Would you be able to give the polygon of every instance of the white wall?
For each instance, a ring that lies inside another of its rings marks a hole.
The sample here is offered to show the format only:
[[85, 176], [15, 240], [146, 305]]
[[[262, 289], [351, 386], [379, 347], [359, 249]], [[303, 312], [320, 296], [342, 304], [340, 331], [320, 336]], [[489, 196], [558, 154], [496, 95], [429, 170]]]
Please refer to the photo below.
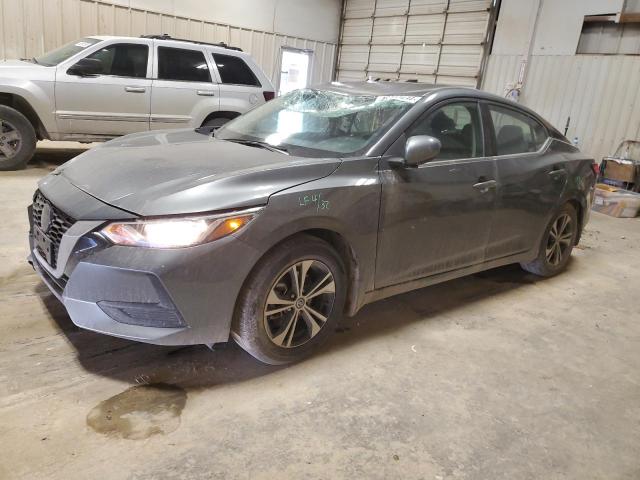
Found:
[[[614, 152], [619, 142], [626, 139], [640, 139], [640, 56], [628, 55], [575, 55], [585, 14], [618, 14], [622, 6], [623, 0], [503, 0], [495, 37], [494, 45], [483, 80], [483, 89], [503, 96], [507, 88], [517, 85], [523, 61], [528, 61], [519, 102], [535, 110], [563, 132], [569, 117], [570, 121], [567, 137], [571, 139], [577, 136], [580, 148], [598, 160]], [[534, 30], [539, 1], [541, 6], [537, 25]], [[527, 54], [530, 41], [532, 46], [530, 59]]]
[[330, 81], [333, 77], [340, 9], [340, 0], [89, 0], [0, 0], [0, 60], [35, 56], [79, 38], [96, 34], [134, 36], [163, 33], [176, 37], [209, 42], [224, 42], [241, 48], [252, 55], [277, 87], [281, 46], [312, 50], [311, 84]]
[[150, 10], [184, 17], [193, 18], [245, 28], [334, 43], [338, 40], [341, 9], [341, 0], [107, 0], [107, 2], [145, 10]]
[[531, 28], [536, 17], [539, 2], [542, 4], [532, 52], [535, 55], [575, 55], [583, 22], [584, 15], [613, 14], [619, 13], [622, 7], [623, 0], [503, 0], [500, 12], [493, 49], [493, 53], [499, 55], [523, 55], [527, 53], [527, 45], [532, 32]]

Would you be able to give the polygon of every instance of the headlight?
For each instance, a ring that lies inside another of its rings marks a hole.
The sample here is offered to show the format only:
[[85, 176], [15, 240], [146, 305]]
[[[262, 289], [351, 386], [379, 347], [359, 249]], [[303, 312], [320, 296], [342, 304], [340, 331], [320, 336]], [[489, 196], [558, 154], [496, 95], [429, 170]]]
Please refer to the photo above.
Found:
[[220, 215], [197, 216], [112, 223], [103, 228], [100, 233], [114, 244], [121, 245], [154, 248], [174, 248], [194, 246], [213, 241], [240, 230], [256, 216], [260, 208]]

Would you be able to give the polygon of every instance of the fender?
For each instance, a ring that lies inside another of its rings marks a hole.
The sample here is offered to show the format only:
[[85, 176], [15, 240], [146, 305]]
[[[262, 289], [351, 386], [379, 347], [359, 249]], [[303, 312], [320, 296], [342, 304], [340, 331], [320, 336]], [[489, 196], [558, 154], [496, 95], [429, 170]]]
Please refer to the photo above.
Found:
[[[35, 116], [35, 118], [29, 118], [32, 123], [35, 121], [37, 126], [36, 130], [40, 137], [47, 138], [56, 133], [57, 129], [55, 118], [53, 113], [55, 101], [54, 100], [54, 82], [38, 80], [33, 81], [22, 78], [16, 78], [0, 76], [0, 100], [5, 96], [11, 95], [33, 112], [24, 112], [28, 118]], [[0, 75], [3, 73], [0, 69]]]
[[[273, 223], [264, 218], [259, 224], [261, 231], [250, 237], [256, 239], [251, 246], [259, 251], [261, 256], [288, 237], [300, 233], [310, 233], [326, 240], [341, 254], [349, 270], [350, 284], [347, 307], [347, 313], [353, 316], [364, 303], [365, 294], [374, 289], [375, 270], [381, 186], [377, 170], [378, 158], [366, 157], [345, 160], [328, 176], [281, 191], [270, 196], [264, 214], [274, 218]], [[274, 229], [269, 229], [269, 225], [280, 225]]]

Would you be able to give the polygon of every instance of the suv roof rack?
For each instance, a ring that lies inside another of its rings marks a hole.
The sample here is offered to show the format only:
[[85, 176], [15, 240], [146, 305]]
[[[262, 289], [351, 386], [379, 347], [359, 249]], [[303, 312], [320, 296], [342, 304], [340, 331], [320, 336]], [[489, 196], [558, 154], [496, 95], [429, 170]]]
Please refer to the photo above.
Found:
[[230, 46], [223, 42], [216, 43], [212, 43], [193, 40], [177, 38], [172, 37], [167, 34], [151, 34], [147, 35], [141, 35], [140, 38], [154, 39], [163, 40], [172, 40], [176, 41], [192, 43], [197, 44], [214, 46], [237, 51], [242, 51], [242, 49], [238, 47]]

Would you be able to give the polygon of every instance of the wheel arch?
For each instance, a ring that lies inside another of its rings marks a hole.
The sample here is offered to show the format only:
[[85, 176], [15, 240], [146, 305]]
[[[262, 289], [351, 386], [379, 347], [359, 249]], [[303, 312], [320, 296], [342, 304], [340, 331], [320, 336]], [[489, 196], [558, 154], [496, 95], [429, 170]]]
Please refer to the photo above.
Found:
[[578, 222], [578, 230], [576, 239], [575, 244], [577, 245], [579, 243], [584, 225], [585, 217], [584, 219], [585, 207], [578, 198], [573, 197], [568, 199], [566, 203], [570, 204], [575, 208], [577, 216]]
[[360, 273], [357, 255], [353, 247], [343, 235], [335, 231], [324, 228], [312, 228], [300, 232], [297, 234], [307, 234], [321, 239], [331, 245], [342, 260], [346, 268], [347, 284], [345, 311], [348, 315], [353, 315], [357, 312], [359, 303], [358, 298], [358, 285], [360, 282]]
[[231, 111], [216, 111], [208, 114], [201, 123], [202, 127], [207, 121], [218, 118], [226, 118], [233, 119], [241, 115], [239, 112]]
[[[346, 269], [347, 285], [346, 299], [345, 304], [344, 313], [350, 316], [355, 315], [362, 304], [363, 294], [360, 287], [361, 281], [361, 277], [357, 253], [351, 244], [344, 235], [335, 230], [324, 227], [313, 227], [309, 228], [302, 228], [285, 236], [280, 238], [264, 250], [251, 269], [244, 281], [240, 291], [243, 291], [249, 279], [254, 273], [257, 266], [265, 256], [284, 243], [296, 237], [303, 235], [308, 235], [321, 239], [330, 245], [335, 251], [342, 261]], [[236, 303], [236, 309], [240, 296], [239, 294]]]
[[43, 123], [36, 112], [27, 100], [20, 96], [14, 93], [1, 92], [0, 95], [0, 105], [2, 105], [15, 109], [26, 117], [34, 128], [38, 140], [44, 139], [48, 139], [49, 135]]

